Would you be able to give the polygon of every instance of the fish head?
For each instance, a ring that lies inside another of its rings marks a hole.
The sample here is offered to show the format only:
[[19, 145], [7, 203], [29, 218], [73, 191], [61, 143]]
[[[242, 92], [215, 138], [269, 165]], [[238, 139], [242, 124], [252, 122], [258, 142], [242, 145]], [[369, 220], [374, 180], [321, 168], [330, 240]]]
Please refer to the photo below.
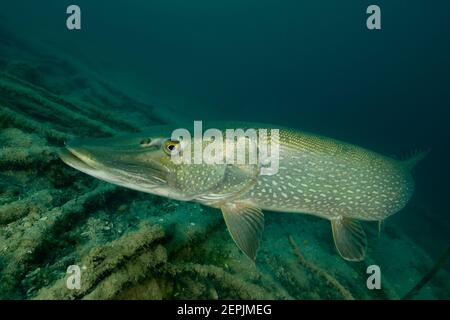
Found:
[[154, 128], [143, 133], [108, 138], [82, 139], [76, 139], [68, 142], [65, 147], [60, 153], [60, 158], [68, 165], [80, 171], [104, 181], [132, 189], [179, 200], [192, 200], [207, 192], [213, 188], [221, 182], [225, 173], [225, 166], [221, 165], [182, 163], [174, 161], [174, 154], [182, 154], [187, 150], [192, 153], [195, 140], [189, 141], [189, 146], [172, 138], [169, 130], [159, 130], [159, 128]]

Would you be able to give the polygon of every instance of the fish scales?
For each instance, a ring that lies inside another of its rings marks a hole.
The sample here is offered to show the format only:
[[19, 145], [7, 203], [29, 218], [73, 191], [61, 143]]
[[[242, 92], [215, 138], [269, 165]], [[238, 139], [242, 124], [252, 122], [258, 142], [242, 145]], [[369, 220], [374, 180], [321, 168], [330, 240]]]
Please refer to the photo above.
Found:
[[[182, 201], [195, 201], [221, 210], [230, 235], [240, 249], [251, 259], [255, 260], [264, 227], [264, 210], [309, 214], [330, 220], [333, 237], [338, 253], [347, 261], [359, 261], [364, 260], [367, 242], [360, 220], [380, 222], [403, 208], [412, 196], [414, 184], [410, 170], [428, 153], [421, 151], [402, 161], [385, 156], [358, 146], [321, 136], [294, 130], [258, 124], [241, 123], [236, 129], [258, 128], [277, 129], [278, 135], [270, 131], [260, 139], [271, 148], [279, 143], [278, 171], [271, 175], [262, 174], [267, 158], [253, 164], [193, 163], [173, 163], [172, 150], [189, 155], [195, 148], [195, 141], [182, 142], [173, 139], [170, 133], [177, 128], [172, 126], [156, 127], [135, 135], [103, 139], [83, 139], [69, 142], [66, 149], [61, 152], [61, 159], [74, 168], [100, 179], [129, 188]], [[199, 138], [201, 148], [205, 148], [210, 144]], [[231, 123], [225, 123], [221, 128], [231, 128]], [[250, 155], [250, 150], [246, 149], [246, 157]]]
[[259, 176], [254, 188], [241, 197], [243, 201], [248, 201], [264, 209], [277, 211], [307, 213], [326, 218], [330, 218], [342, 216], [364, 220], [382, 220], [401, 209], [409, 199], [415, 186], [408, 170], [402, 166], [400, 162], [356, 146], [343, 143], [324, 137], [312, 135], [300, 136], [296, 133], [281, 131], [280, 136], [281, 151], [278, 174], [270, 176]]

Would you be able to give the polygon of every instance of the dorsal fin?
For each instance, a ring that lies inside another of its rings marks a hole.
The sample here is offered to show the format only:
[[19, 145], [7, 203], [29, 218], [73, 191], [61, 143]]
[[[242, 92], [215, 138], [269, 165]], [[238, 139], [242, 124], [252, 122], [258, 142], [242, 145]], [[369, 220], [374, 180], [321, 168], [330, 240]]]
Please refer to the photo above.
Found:
[[419, 162], [426, 157], [431, 150], [429, 149], [423, 150], [418, 149], [411, 151], [401, 156], [400, 159], [404, 165], [406, 167], [410, 170], [416, 166], [418, 162]]

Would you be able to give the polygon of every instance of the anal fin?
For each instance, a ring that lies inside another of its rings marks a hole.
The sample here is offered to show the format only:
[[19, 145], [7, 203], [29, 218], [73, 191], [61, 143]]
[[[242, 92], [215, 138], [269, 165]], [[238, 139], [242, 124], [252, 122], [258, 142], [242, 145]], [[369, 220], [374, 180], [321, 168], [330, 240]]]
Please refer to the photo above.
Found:
[[264, 227], [264, 216], [261, 209], [241, 203], [225, 203], [221, 208], [229, 233], [236, 244], [250, 259], [255, 260], [257, 251], [259, 247]]
[[331, 220], [332, 230], [334, 240], [337, 250], [342, 257], [346, 260], [351, 261], [362, 261], [365, 256], [365, 252], [367, 244], [367, 241], [365, 233], [360, 223], [356, 219], [346, 218], [341, 217], [339, 218]]

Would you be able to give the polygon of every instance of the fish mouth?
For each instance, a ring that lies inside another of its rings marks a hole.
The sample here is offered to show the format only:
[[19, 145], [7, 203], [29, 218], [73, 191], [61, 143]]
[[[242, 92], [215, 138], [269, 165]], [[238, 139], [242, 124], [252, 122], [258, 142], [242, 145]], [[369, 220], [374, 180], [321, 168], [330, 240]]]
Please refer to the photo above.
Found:
[[67, 147], [62, 149], [59, 152], [59, 156], [62, 161], [75, 169], [82, 171], [89, 170], [89, 171], [93, 170], [97, 169], [92, 165], [85, 161], [86, 157], [81, 157], [79, 152], [78, 154], [74, 149], [72, 149]]
[[59, 156], [62, 161], [69, 166], [79, 171], [91, 176], [110, 183], [117, 184], [121, 184], [119, 179], [106, 171], [99, 168], [99, 166], [95, 165], [95, 161], [89, 160], [90, 158], [74, 148], [66, 147], [59, 151]]
[[155, 189], [163, 187], [167, 184], [168, 174], [168, 169], [156, 162], [152, 162], [140, 163], [136, 158], [137, 153], [136, 149], [124, 147], [108, 147], [106, 141], [96, 139], [88, 140], [75, 140], [70, 142], [59, 152], [59, 156], [62, 161], [73, 168], [89, 175], [107, 182], [145, 192], [153, 193]]

